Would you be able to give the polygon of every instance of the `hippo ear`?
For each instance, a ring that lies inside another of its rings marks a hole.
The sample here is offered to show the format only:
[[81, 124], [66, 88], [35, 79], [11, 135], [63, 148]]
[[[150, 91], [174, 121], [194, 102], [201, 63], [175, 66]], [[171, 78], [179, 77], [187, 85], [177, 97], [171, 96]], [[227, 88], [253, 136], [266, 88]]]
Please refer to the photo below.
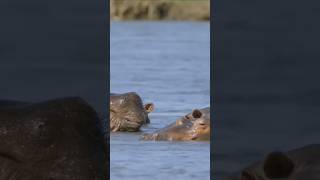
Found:
[[280, 178], [287, 178], [292, 172], [294, 168], [294, 164], [291, 159], [288, 158], [284, 153], [280, 152], [271, 152], [266, 158], [264, 162], [263, 169], [266, 176], [267, 177], [271, 179]]
[[154, 104], [152, 103], [148, 103], [144, 105], [144, 108], [147, 113], [149, 113], [153, 111], [154, 109]]
[[192, 117], [195, 118], [201, 118], [202, 116], [202, 112], [200, 110], [196, 109], [194, 109], [192, 113]]

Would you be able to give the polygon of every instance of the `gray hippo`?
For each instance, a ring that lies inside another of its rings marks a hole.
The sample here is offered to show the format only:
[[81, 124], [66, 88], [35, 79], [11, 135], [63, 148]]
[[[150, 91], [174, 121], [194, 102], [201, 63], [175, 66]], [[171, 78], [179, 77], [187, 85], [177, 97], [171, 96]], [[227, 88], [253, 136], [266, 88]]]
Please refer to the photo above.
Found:
[[286, 152], [273, 152], [267, 155], [262, 161], [255, 163], [236, 174], [234, 176], [226, 177], [225, 180], [273, 180], [277, 179], [282, 180], [320, 180], [320, 144], [313, 144], [315, 145], [310, 145], [297, 149]]
[[101, 121], [98, 116], [95, 110], [80, 98], [75, 97], [56, 99], [38, 103], [33, 103], [13, 101], [0, 101], [0, 180], [101, 180], [107, 179], [108, 175], [108, 153]]
[[199, 109], [195, 109], [190, 113], [178, 119], [173, 123], [151, 134], [144, 134], [142, 138], [140, 139], [145, 140], [154, 140], [158, 141], [162, 140], [177, 141], [186, 141], [190, 140], [201, 141], [209, 141], [210, 139], [210, 109], [209, 107], [207, 108]]
[[148, 103], [144, 105], [141, 98], [137, 93], [133, 92], [127, 92], [129, 93], [117, 94], [110, 94], [110, 129], [112, 132], [121, 131], [130, 131], [132, 132], [139, 131], [141, 126], [150, 122], [148, 115], [152, 110], [153, 112], [154, 107], [153, 103]]

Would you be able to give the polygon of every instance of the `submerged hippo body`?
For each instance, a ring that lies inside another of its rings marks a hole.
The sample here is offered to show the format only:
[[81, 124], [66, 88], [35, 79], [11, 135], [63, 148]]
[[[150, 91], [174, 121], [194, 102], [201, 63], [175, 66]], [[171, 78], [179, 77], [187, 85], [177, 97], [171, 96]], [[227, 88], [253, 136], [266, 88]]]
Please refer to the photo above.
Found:
[[83, 180], [106, 179], [107, 175], [107, 159], [106, 145], [100, 121], [96, 112], [86, 102], [79, 98], [64, 98], [38, 103], [29, 103], [13, 101], [0, 101], [0, 180]]
[[267, 155], [263, 161], [255, 163], [233, 176], [227, 177], [226, 176], [225, 180], [273, 180], [277, 179], [282, 180], [320, 180], [320, 144], [313, 144], [315, 145], [310, 145], [284, 153], [282, 152], [273, 152]]
[[208, 107], [209, 108], [197, 109], [193, 110], [192, 112], [188, 114], [183, 117], [178, 119], [173, 123], [151, 134], [147, 134], [143, 135], [142, 140], [160, 140], [183, 141], [193, 140], [202, 141], [210, 140], [210, 108]]
[[130, 93], [118, 94], [110, 94], [110, 129], [112, 132], [119, 131], [139, 131], [141, 126], [150, 122], [148, 115], [154, 109], [154, 105], [151, 103], [143, 104], [142, 100], [138, 94], [134, 92], [128, 92]]

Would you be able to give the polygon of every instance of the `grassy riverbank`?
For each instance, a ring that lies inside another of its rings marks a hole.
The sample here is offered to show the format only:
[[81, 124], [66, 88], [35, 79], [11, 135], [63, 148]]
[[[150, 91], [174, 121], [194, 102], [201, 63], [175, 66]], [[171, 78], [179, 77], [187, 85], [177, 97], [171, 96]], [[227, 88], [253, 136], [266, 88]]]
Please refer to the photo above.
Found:
[[111, 20], [181, 20], [190, 21], [204, 21], [209, 20], [210, 14], [210, 0], [110, 0]]

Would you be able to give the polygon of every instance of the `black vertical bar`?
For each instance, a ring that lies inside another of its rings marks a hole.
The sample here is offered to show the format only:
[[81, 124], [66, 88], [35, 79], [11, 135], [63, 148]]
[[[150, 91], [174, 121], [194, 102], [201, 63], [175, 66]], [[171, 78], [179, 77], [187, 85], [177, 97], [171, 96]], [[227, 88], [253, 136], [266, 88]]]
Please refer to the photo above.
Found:
[[[20, 0], [2, 0], [0, 5], [0, 99], [24, 101], [34, 103], [45, 101], [51, 99], [77, 96], [86, 101], [97, 113], [102, 114], [107, 113], [109, 85], [109, 52], [107, 47], [109, 40], [109, 6], [106, 0], [95, 1], [85, 0], [32, 0], [28, 1]], [[2, 122], [7, 118], [0, 115], [0, 129], [4, 126]], [[106, 171], [99, 171], [99, 177], [105, 177]], [[9, 148], [4, 151], [14, 152], [20, 150]], [[93, 123], [94, 118], [90, 118], [89, 123]], [[8, 141], [2, 137], [1, 143]], [[11, 125], [20, 128], [18, 124]], [[102, 156], [102, 152], [96, 156]], [[39, 110], [36, 115], [42, 112]], [[98, 144], [101, 145], [104, 149], [104, 144]], [[79, 126], [83, 126], [80, 121]], [[100, 158], [102, 163], [104, 158]]]
[[106, 125], [106, 131], [107, 135], [106, 139], [107, 143], [107, 160], [108, 164], [107, 169], [108, 167], [107, 174], [107, 179], [110, 179], [110, 129], [109, 131], [110, 127], [109, 118], [110, 117], [109, 112], [110, 90], [110, 11], [111, 13], [110, 6], [110, 1], [108, 0], [107, 1], [103, 0], [106, 2], [107, 15], [106, 13], [107, 22], [106, 39], [107, 42], [106, 45], [106, 50], [107, 54], [106, 59], [107, 80], [106, 83], [107, 83], [106, 92], [106, 100], [107, 104], [106, 111], [106, 120], [107, 118]]
[[213, 10], [214, 5], [213, 0], [210, 0], [210, 108], [211, 122], [210, 126], [211, 132], [210, 130], [211, 135], [210, 142], [210, 179], [213, 180], [213, 167], [214, 169], [213, 162], [214, 161], [213, 157], [214, 145], [213, 147], [214, 139], [214, 124], [215, 120], [214, 109], [214, 80], [215, 76], [214, 75], [215, 71], [214, 70], [214, 61], [215, 63], [214, 54], [214, 29], [213, 31], [214, 25], [213, 26], [214, 18], [214, 8]]

